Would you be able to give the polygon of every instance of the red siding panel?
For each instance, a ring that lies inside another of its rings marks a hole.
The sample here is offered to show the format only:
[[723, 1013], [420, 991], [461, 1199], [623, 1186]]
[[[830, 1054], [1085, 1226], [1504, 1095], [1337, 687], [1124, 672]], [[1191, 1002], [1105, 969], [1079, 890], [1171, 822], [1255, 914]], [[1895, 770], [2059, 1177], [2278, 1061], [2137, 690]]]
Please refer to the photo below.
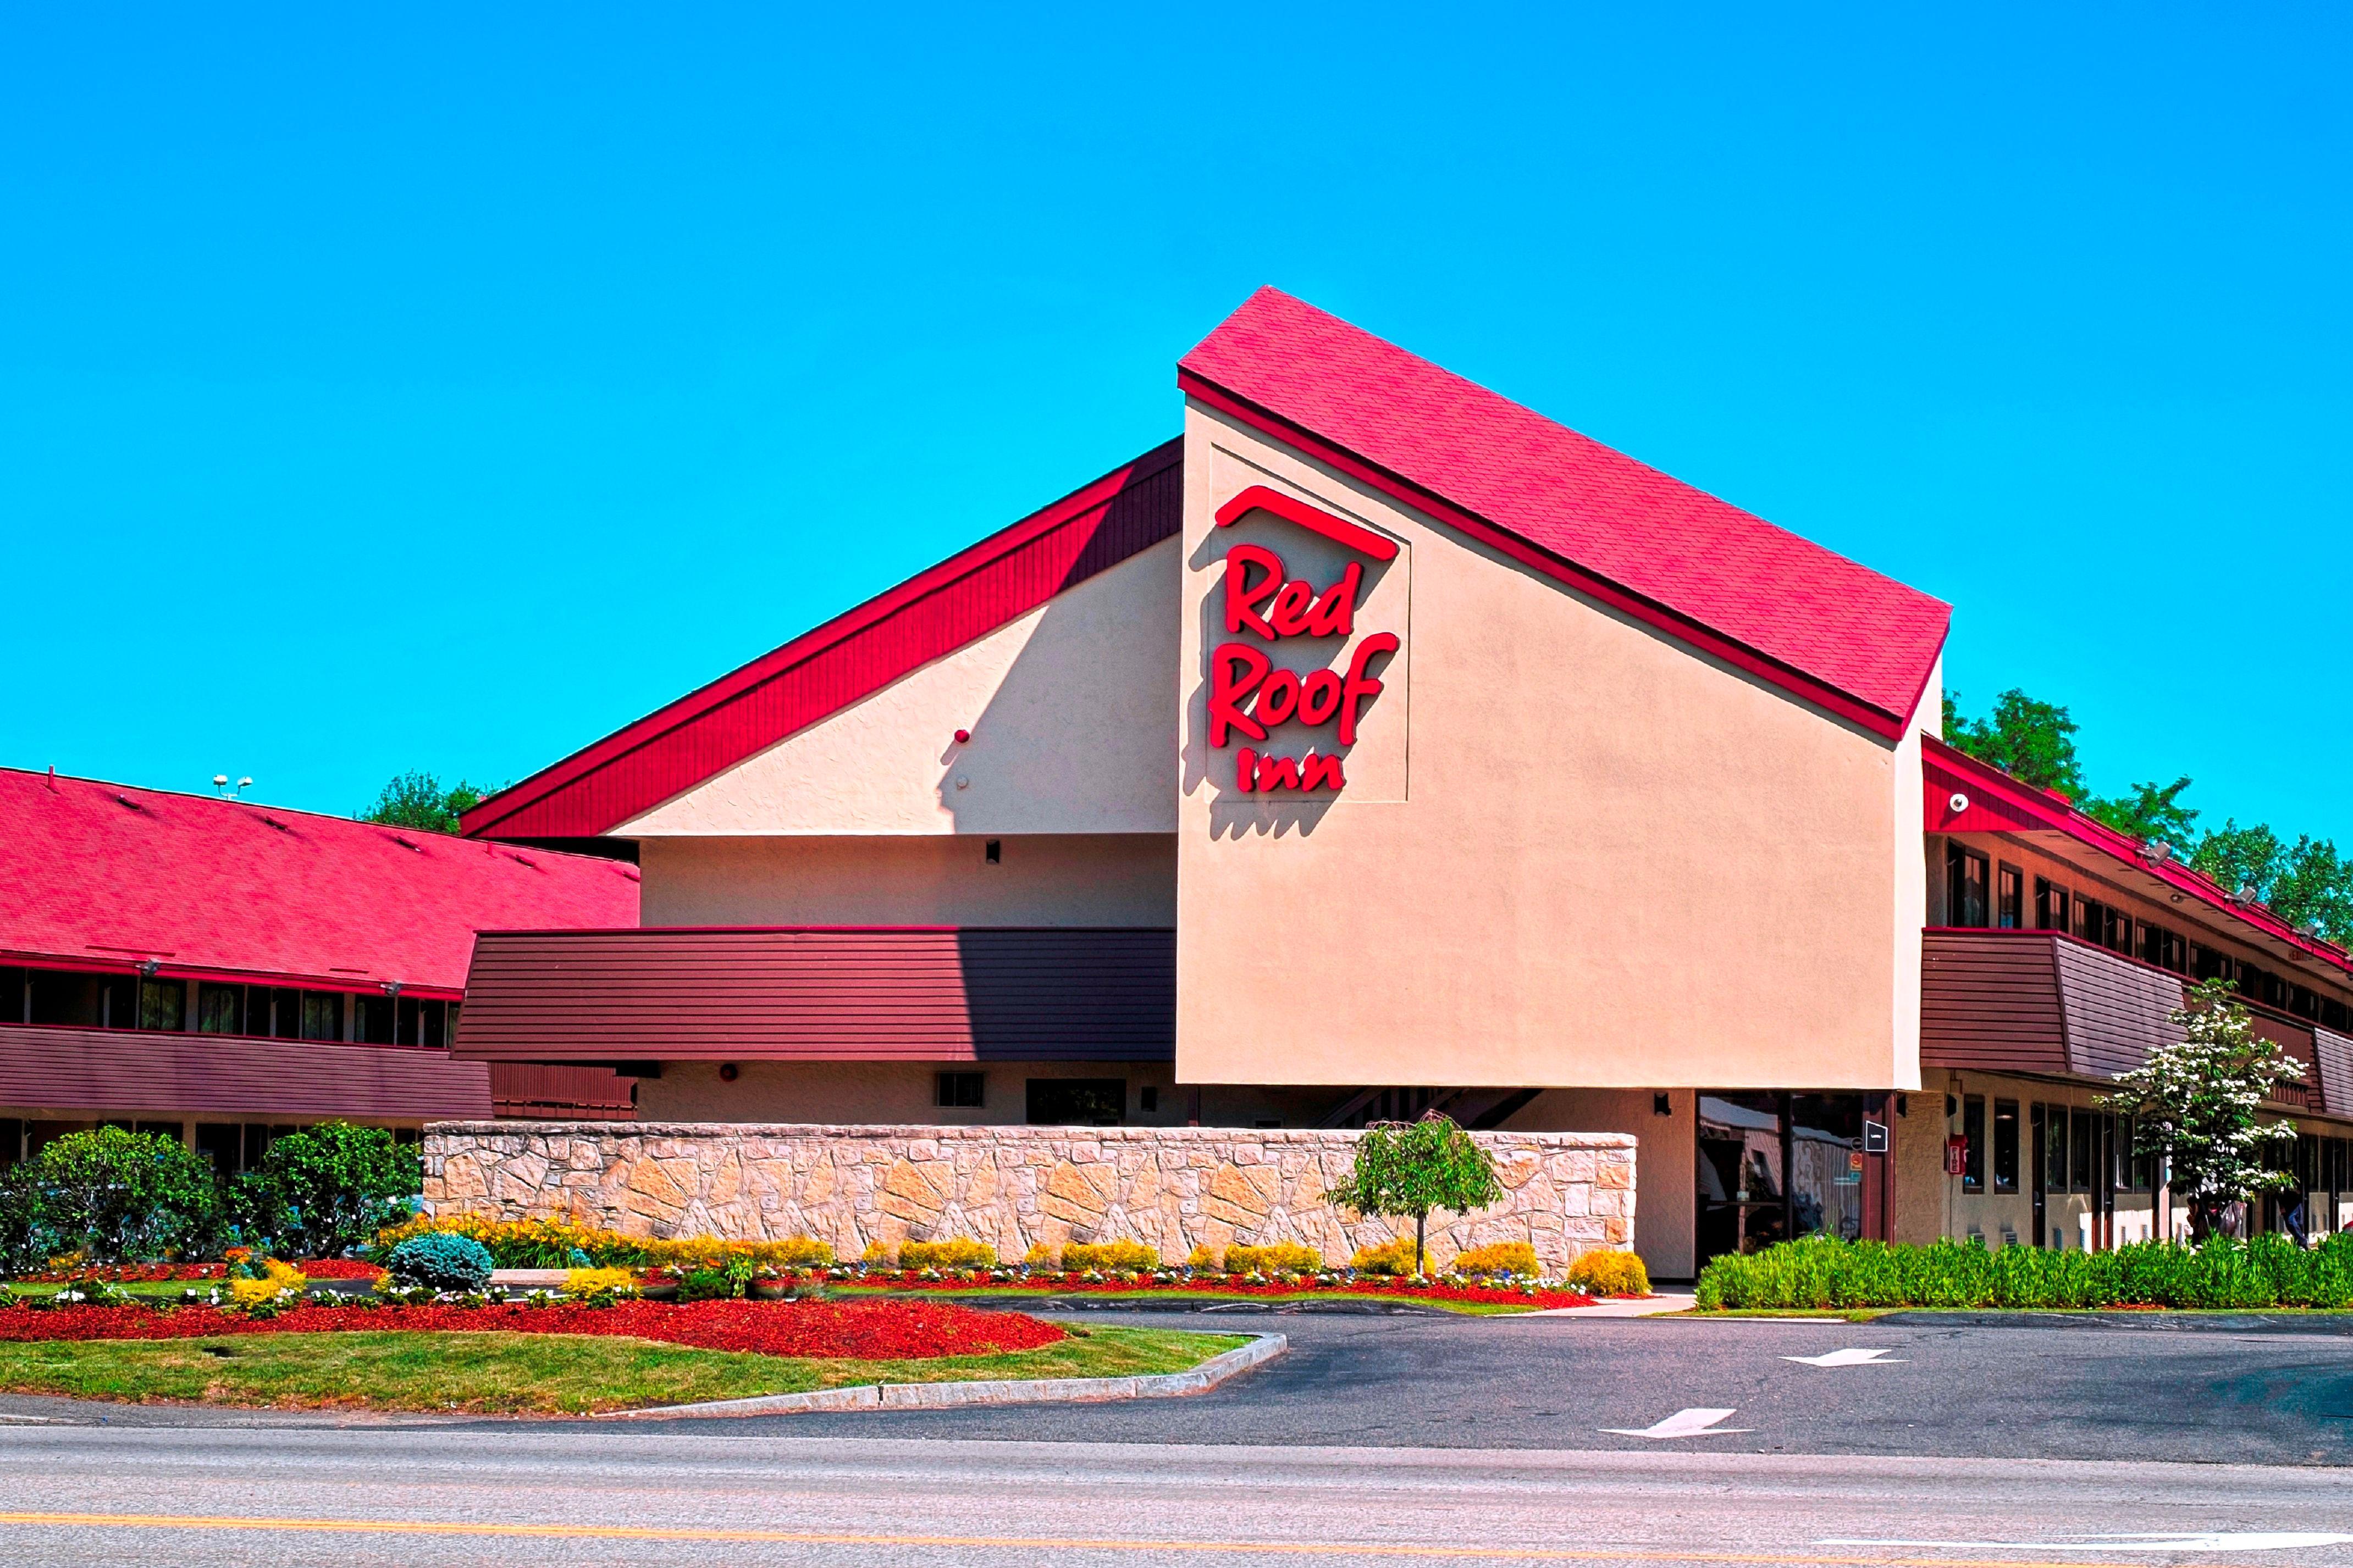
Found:
[[0, 1026], [0, 1102], [16, 1110], [119, 1114], [177, 1113], [234, 1120], [352, 1118], [373, 1121], [480, 1120], [491, 1111], [490, 1078], [482, 1063], [459, 1061], [438, 1050], [202, 1035]]
[[2067, 1073], [2065, 1026], [2050, 939], [1989, 932], [1932, 930], [1923, 933], [1922, 1067], [2051, 1076]]
[[543, 1119], [581, 1116], [597, 1120], [635, 1120], [636, 1111], [632, 1080], [604, 1068], [493, 1061], [488, 1065], [491, 1096], [497, 1116]]
[[2048, 938], [2053, 943], [2068, 1029], [2070, 1068], [2076, 1075], [2105, 1079], [2140, 1066], [2152, 1047], [2181, 1039], [2181, 1031], [2168, 1022], [2168, 1014], [2183, 1005], [2183, 982], [2179, 976], [2073, 939]]
[[1182, 531], [1182, 438], [1166, 444], [1006, 531], [480, 804], [463, 817], [467, 835], [509, 839], [598, 836], [752, 754], [862, 700], [909, 673], [1009, 623], [1072, 586]]
[[1174, 1052], [1175, 935], [1170, 930], [1050, 928], [650, 929], [623, 931], [491, 932], [479, 939], [456, 1050], [466, 1058], [581, 1062], [653, 1060], [1172, 1060]]

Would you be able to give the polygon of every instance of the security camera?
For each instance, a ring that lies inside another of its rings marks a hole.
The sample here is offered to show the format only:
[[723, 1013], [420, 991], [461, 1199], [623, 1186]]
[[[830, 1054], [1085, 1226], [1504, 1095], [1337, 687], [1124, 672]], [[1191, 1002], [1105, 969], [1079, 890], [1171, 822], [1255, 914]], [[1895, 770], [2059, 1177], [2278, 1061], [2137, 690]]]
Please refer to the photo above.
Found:
[[1963, 813], [1968, 808], [1969, 799], [1965, 793], [1955, 792], [1949, 796], [1948, 803], [1949, 808], [1954, 815]]

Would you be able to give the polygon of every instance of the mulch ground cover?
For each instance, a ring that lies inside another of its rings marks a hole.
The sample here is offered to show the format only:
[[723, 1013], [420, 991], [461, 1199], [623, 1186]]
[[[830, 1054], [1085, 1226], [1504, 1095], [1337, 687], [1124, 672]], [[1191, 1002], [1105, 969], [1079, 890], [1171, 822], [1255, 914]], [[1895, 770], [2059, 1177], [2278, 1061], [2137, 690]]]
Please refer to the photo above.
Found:
[[[26, 1283], [65, 1283], [92, 1281], [123, 1284], [135, 1283], [216, 1281], [227, 1279], [229, 1265], [220, 1262], [204, 1263], [153, 1263], [79, 1266], [69, 1270], [47, 1270], [13, 1275], [15, 1280]], [[383, 1272], [381, 1266], [357, 1258], [305, 1260], [292, 1265], [310, 1279], [375, 1279]]]
[[138, 1306], [0, 1309], [0, 1341], [166, 1340], [248, 1334], [406, 1331], [628, 1336], [708, 1349], [778, 1356], [875, 1360], [918, 1359], [1036, 1350], [1065, 1339], [1063, 1328], [1033, 1318], [939, 1302], [846, 1303], [725, 1300], [678, 1303], [635, 1300], [603, 1306], [575, 1304], [300, 1305], [266, 1318], [198, 1304], [159, 1310]]

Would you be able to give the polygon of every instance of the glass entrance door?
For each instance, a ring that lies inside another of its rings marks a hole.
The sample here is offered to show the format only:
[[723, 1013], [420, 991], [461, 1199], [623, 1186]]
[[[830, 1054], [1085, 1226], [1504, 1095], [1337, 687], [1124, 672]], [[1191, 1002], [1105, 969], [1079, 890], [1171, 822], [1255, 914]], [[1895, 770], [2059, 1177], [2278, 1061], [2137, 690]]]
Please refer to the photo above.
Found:
[[1864, 1098], [1860, 1094], [1728, 1091], [1698, 1096], [1696, 1254], [1700, 1264], [1723, 1252], [1747, 1253], [1785, 1239], [1823, 1233], [1852, 1240], [1862, 1233], [1864, 1161], [1862, 1142]]

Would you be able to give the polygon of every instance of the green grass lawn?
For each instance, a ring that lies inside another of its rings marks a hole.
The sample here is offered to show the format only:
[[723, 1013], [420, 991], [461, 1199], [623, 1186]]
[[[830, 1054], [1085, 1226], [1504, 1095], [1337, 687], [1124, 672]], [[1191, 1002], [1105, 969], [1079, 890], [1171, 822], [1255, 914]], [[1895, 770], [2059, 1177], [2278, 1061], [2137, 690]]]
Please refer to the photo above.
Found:
[[0, 1342], [0, 1391], [144, 1403], [180, 1401], [248, 1406], [525, 1414], [577, 1414], [628, 1407], [807, 1391], [860, 1384], [1129, 1375], [1182, 1371], [1247, 1342], [1247, 1336], [1107, 1327], [1070, 1329], [1071, 1338], [1039, 1351], [892, 1362], [788, 1358], [705, 1350], [621, 1336], [409, 1331], [250, 1334], [196, 1340]]

